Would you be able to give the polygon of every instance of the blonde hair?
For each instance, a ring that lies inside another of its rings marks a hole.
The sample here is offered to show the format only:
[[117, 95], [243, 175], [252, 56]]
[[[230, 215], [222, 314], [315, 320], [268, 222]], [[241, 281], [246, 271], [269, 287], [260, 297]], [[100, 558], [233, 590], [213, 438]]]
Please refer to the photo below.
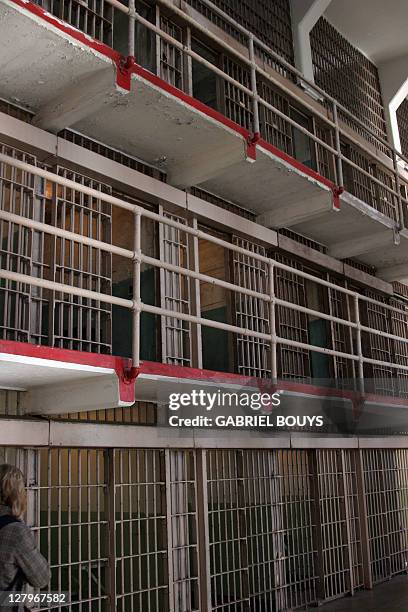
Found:
[[10, 508], [12, 515], [18, 518], [23, 514], [26, 508], [26, 496], [24, 476], [20, 469], [14, 466], [7, 464], [2, 464], [0, 467], [0, 502], [6, 505]]

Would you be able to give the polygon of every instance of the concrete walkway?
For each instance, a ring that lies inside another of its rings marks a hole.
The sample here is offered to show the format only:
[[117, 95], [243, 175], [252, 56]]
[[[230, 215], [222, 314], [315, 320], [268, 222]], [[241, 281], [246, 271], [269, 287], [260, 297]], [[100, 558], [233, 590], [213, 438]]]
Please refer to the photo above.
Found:
[[377, 586], [373, 590], [357, 592], [353, 598], [349, 596], [337, 601], [321, 606], [320, 609], [323, 612], [408, 612], [408, 575], [402, 575], [396, 577], [391, 580]]

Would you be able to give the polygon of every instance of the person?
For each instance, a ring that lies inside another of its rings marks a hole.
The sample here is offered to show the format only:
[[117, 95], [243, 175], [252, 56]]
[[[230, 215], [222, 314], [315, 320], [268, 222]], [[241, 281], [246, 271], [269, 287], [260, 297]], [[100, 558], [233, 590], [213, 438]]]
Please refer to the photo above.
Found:
[[[24, 592], [27, 583], [33, 587], [44, 588], [50, 581], [50, 571], [48, 563], [36, 546], [33, 535], [30, 529], [21, 518], [26, 508], [26, 493], [23, 473], [17, 467], [3, 463], [0, 467], [0, 591], [13, 593]], [[7, 612], [24, 610], [23, 604], [5, 606], [0, 603], [0, 612]]]

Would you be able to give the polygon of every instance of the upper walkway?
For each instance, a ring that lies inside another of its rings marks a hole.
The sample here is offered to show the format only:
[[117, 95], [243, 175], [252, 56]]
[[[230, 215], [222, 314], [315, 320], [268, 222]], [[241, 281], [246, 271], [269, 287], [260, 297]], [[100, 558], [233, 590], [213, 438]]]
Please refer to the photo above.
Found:
[[[198, 185], [255, 213], [259, 223], [272, 228], [288, 228], [330, 247], [333, 256], [343, 258], [352, 256], [377, 269], [379, 277], [390, 281], [406, 279], [408, 257], [408, 241], [405, 161], [383, 140], [322, 90], [314, 86], [317, 100], [303, 91], [304, 79], [291, 65], [247, 32], [241, 32], [248, 44], [233, 44], [224, 33], [171, 3], [160, 0], [157, 6], [161, 18], [153, 22], [139, 14], [129, 14], [129, 8], [119, 2], [108, 2], [115, 14], [112, 43], [106, 44], [79, 29], [44, 10], [34, 3], [17, 0], [0, 0], [0, 54], [2, 58], [0, 97], [18, 103], [32, 111], [34, 124], [55, 134], [67, 127], [156, 165], [166, 172], [168, 183], [183, 189]], [[121, 25], [129, 19], [136, 22], [136, 42]], [[208, 44], [218, 47], [217, 59], [208, 54]], [[184, 42], [185, 32], [191, 37], [191, 45]]]

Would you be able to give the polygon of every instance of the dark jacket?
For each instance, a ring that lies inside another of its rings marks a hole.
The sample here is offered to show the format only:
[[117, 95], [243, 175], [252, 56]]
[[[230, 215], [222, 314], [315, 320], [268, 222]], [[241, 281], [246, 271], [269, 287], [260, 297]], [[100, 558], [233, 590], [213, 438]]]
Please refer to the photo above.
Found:
[[[17, 576], [17, 580], [13, 584], [12, 591], [17, 592], [24, 591], [25, 587], [27, 583], [34, 587], [41, 588], [46, 586], [50, 580], [50, 571], [48, 563], [36, 547], [33, 535], [29, 527], [23, 521], [18, 521], [5, 526], [0, 529], [0, 591], [7, 591]], [[11, 514], [10, 508], [0, 504], [0, 516], [7, 514]], [[0, 612], [9, 612], [14, 608], [0, 606]], [[21, 607], [16, 609], [21, 610], [25, 608]]]

